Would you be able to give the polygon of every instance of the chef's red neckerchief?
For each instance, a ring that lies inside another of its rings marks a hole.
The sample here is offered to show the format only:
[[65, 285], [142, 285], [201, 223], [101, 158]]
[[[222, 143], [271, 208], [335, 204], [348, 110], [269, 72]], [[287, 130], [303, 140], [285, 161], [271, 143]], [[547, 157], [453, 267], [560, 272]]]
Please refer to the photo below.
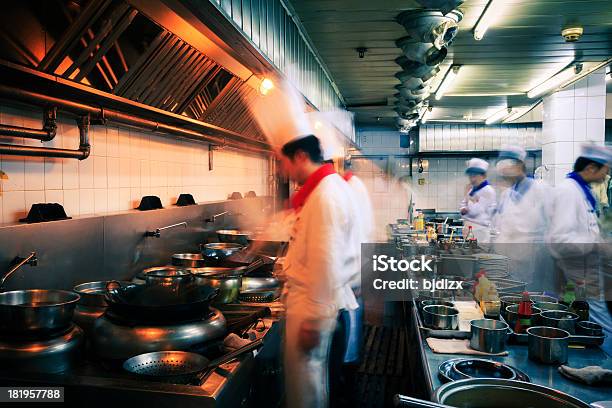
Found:
[[345, 180], [346, 181], [348, 182], [354, 175], [352, 172], [349, 171], [345, 173], [343, 177]]
[[291, 199], [292, 208], [298, 212], [304, 204], [311, 193], [315, 189], [322, 179], [330, 175], [336, 173], [332, 164], [324, 164], [318, 169], [309, 176], [306, 181], [298, 191], [294, 195]]

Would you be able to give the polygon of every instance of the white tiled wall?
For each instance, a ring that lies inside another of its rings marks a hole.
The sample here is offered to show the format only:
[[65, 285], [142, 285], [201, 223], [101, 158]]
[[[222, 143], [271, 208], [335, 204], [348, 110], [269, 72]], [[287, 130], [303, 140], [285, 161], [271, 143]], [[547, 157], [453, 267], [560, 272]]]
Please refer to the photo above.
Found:
[[538, 149], [541, 145], [541, 127], [529, 124], [497, 125], [486, 126], [478, 124], [429, 124], [419, 127], [419, 151], [454, 151], [458, 150], [469, 151], [475, 151], [498, 150], [505, 144], [519, 145], [529, 149]]
[[[412, 185], [414, 196], [415, 207], [421, 209], [435, 209], [440, 212], [454, 212], [458, 211], [459, 203], [465, 194], [468, 181], [464, 173], [465, 165], [465, 159], [453, 158], [433, 158], [428, 160], [428, 171], [423, 173], [413, 172]], [[424, 178], [424, 184], [419, 185], [418, 180]]]
[[550, 185], [555, 185], [556, 181], [564, 179], [566, 174], [570, 171], [573, 163], [580, 152], [581, 144], [586, 143], [604, 144], [605, 138], [606, 91], [605, 71], [602, 69], [589, 75], [576, 83], [562, 90], [544, 98], [543, 103], [542, 162], [550, 169], [546, 174], [546, 180]]
[[[69, 216], [96, 214], [134, 209], [143, 195], [156, 195], [160, 197], [164, 206], [173, 205], [180, 193], [191, 193], [197, 202], [222, 200], [235, 191], [244, 193], [252, 189], [259, 195], [266, 194], [267, 162], [266, 157], [229, 150], [214, 152], [213, 171], [208, 171], [208, 145], [201, 143], [179, 141], [144, 131], [108, 126], [92, 126], [90, 133], [92, 152], [88, 159], [81, 161], [74, 159], [34, 158], [0, 155], [0, 168], [2, 175], [0, 182], [0, 213], [2, 223], [12, 223], [25, 216], [32, 203], [53, 202], [63, 204]], [[41, 127], [42, 111], [32, 111], [0, 105], [0, 123], [37, 128]], [[78, 148], [78, 129], [75, 122], [64, 117], [60, 113], [57, 136], [53, 141], [42, 143], [43, 146], [74, 149]], [[42, 145], [39, 141], [20, 138], [13, 139], [2, 137], [0, 143], [13, 143], [31, 145]]]

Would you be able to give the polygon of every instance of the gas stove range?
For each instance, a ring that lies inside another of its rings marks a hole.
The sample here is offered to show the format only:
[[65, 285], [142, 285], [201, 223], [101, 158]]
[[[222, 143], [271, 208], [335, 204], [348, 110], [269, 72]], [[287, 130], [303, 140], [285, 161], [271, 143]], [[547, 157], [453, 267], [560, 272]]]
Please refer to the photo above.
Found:
[[[65, 402], [76, 402], [91, 401], [96, 405], [103, 403], [136, 403], [141, 404], [149, 402], [156, 407], [219, 407], [247, 406], [257, 362], [252, 353], [247, 353], [235, 360], [219, 367], [200, 384], [172, 384], [137, 378], [124, 371], [121, 367], [122, 360], [101, 360], [90, 357], [69, 371], [59, 374], [20, 373], [13, 370], [0, 370], [0, 386], [57, 386], [65, 388]], [[220, 308], [226, 319], [228, 330], [239, 333], [247, 329], [245, 322], [252, 321], [253, 314], [261, 311], [261, 307], [255, 307], [231, 304]], [[223, 356], [222, 338], [200, 345], [194, 350], [211, 359]], [[262, 331], [260, 335], [264, 338], [265, 348], [270, 337], [279, 336], [276, 324], [272, 330], [269, 324], [265, 325], [260, 322], [257, 327]]]

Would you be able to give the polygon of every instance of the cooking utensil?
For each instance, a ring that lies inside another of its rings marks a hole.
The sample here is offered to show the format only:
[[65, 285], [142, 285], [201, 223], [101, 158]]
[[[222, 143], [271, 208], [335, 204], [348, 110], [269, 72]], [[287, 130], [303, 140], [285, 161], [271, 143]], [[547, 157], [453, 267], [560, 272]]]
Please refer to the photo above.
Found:
[[457, 407], [482, 408], [489, 408], [493, 406], [497, 408], [589, 408], [588, 404], [572, 396], [544, 386], [512, 380], [496, 379], [466, 379], [445, 384], [436, 391], [435, 400], [439, 403]]
[[532, 294], [534, 295], [530, 295], [530, 300], [535, 303], [544, 302], [554, 303], [558, 303], [558, 299], [554, 297], [546, 295]]
[[244, 246], [234, 243], [214, 243], [202, 244], [200, 247], [201, 251], [206, 263], [216, 265], [230, 256], [242, 250]]
[[[453, 368], [457, 364], [463, 361], [478, 360], [480, 359], [464, 358], [457, 358], [455, 359], [451, 359], [444, 362], [439, 366], [438, 371], [439, 376], [443, 382], [455, 381], [465, 379], [466, 377]], [[506, 367], [506, 368], [514, 373], [514, 379], [520, 381], [529, 382], [531, 381], [528, 375], [516, 368], [500, 362], [495, 362], [491, 360], [483, 360]], [[472, 379], [474, 375], [490, 375], [485, 372], [478, 372], [470, 373], [471, 377], [467, 377]], [[503, 372], [506, 373], [505, 369]]]
[[471, 331], [470, 346], [472, 349], [484, 352], [497, 354], [504, 351], [509, 328], [508, 324], [501, 321], [490, 319], [476, 319], [470, 321], [470, 333]]
[[[227, 268], [202, 268], [198, 270], [193, 270], [196, 280], [199, 285], [206, 285], [218, 289], [219, 293], [214, 300], [214, 304], [225, 304], [234, 302], [238, 297], [242, 283], [242, 275], [237, 273], [233, 269]], [[201, 269], [206, 269], [206, 271], [201, 271]]]
[[506, 296], [502, 296], [500, 297], [501, 307], [501, 313], [502, 317], [507, 318], [506, 313], [506, 307], [512, 305], [519, 304], [523, 298], [519, 296], [514, 296], [508, 295]]
[[517, 372], [512, 368], [502, 363], [483, 359], [466, 359], [456, 362], [453, 366], [453, 370], [458, 373], [461, 379], [474, 378], [497, 378], [513, 380], [517, 378]]
[[430, 401], [422, 400], [404, 395], [396, 394], [393, 399], [393, 406], [401, 408], [453, 408], [449, 406], [436, 403]]
[[421, 309], [422, 309], [426, 306], [433, 305], [440, 305], [447, 306], [452, 308], [454, 307], [454, 303], [449, 301], [436, 300], [432, 300], [430, 299], [428, 300], [423, 300], [418, 303]]
[[244, 246], [248, 245], [249, 237], [254, 234], [250, 233], [252, 232], [238, 230], [234, 229], [230, 229], [226, 230], [220, 230], [216, 231], [219, 241], [223, 243], [232, 243], [239, 244]]
[[152, 380], [174, 383], [187, 384], [204, 378], [208, 371], [228, 362], [245, 353], [249, 352], [262, 345], [262, 340], [259, 339], [244, 346], [215, 360], [211, 361], [199, 354], [190, 352], [176, 351], [167, 351], [147, 353], [135, 356], [125, 361], [123, 365], [124, 370], [136, 375], [146, 377]]
[[588, 321], [580, 321], [576, 323], [576, 330], [578, 334], [588, 336], [603, 336], [603, 327], [596, 323]]
[[[506, 318], [508, 324], [512, 327], [514, 327], [518, 318], [518, 311], [519, 305], [518, 304], [514, 305], [510, 305], [506, 307], [506, 314], [505, 318]], [[538, 324], [539, 320], [539, 316], [541, 312], [541, 309], [532, 306], [532, 316], [531, 314], [532, 325]]]
[[[74, 312], [73, 321], [87, 333], [90, 333], [93, 326], [94, 321], [103, 314], [107, 310], [108, 304], [105, 297], [107, 281], [95, 281], [93, 282], [88, 282], [77, 285], [72, 289], [75, 293], [79, 294], [80, 298], [77, 304]], [[123, 281], [121, 285], [129, 285], [131, 282]]]
[[218, 293], [218, 289], [207, 286], [195, 286], [195, 289], [190, 291], [188, 296], [177, 295], [173, 298], [169, 297], [158, 299], [149, 294], [156, 294], [149, 289], [156, 286], [131, 284], [123, 286], [118, 281], [111, 281], [107, 286], [106, 299], [112, 311], [123, 316], [129, 316], [133, 319], [148, 322], [154, 322], [158, 321], [166, 322], [179, 319], [200, 318], [208, 312], [210, 303]]
[[31, 290], [19, 290], [0, 293], [0, 331], [12, 334], [18, 333], [35, 332], [55, 331], [69, 326], [73, 317], [75, 308], [80, 296], [74, 292], [61, 290], [29, 289]]
[[535, 302], [534, 305], [536, 307], [543, 311], [553, 310], [562, 311], [567, 311], [568, 307], [562, 304], [553, 302]]
[[574, 313], [566, 311], [552, 310], [547, 311], [542, 311], [540, 314], [540, 324], [543, 326], [553, 327], [565, 330], [571, 334], [574, 334], [576, 330], [576, 324], [579, 320], [579, 316]]
[[172, 255], [172, 265], [182, 267], [193, 268], [197, 268], [205, 266], [205, 259], [201, 253], [178, 253]]
[[458, 319], [459, 311], [456, 309], [451, 307], [440, 305], [430, 305], [423, 308], [423, 312], [424, 322], [426, 326], [434, 329], [447, 330], [456, 330], [458, 326]]
[[561, 329], [551, 327], [535, 326], [527, 329], [528, 339], [528, 352], [529, 358], [547, 364], [562, 364], [567, 362], [567, 355], [570, 333]]

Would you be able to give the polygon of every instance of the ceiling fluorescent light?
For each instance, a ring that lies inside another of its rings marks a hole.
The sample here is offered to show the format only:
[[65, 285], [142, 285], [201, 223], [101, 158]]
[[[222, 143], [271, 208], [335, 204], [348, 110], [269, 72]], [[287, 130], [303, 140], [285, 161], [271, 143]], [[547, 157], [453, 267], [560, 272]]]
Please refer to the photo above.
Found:
[[459, 65], [453, 65], [455, 66], [450, 66], [445, 75], [435, 94], [435, 100], [440, 100], [443, 96], [448, 90], [458, 74], [459, 70], [461, 66]]
[[507, 1], [493, 0], [489, 0], [484, 10], [473, 29], [473, 35], [475, 40], [481, 40], [484, 36], [489, 27], [493, 24], [504, 11], [507, 6]]
[[612, 58], [598, 64], [592, 65], [585, 69], [583, 63], [575, 63], [556, 74], [552, 77], [528, 91], [527, 94], [528, 98], [534, 98], [565, 87], [583, 78], [589, 74], [609, 64]]
[[496, 112], [485, 120], [485, 124], [488, 125], [496, 123], [500, 121], [510, 115], [514, 113], [514, 110], [511, 108], [505, 108], [501, 110]]
[[539, 104], [542, 102], [540, 101], [539, 101], [534, 104], [514, 109], [513, 108], [513, 113], [512, 113], [503, 120], [503, 123], [509, 123], [511, 122], [519, 119], [528, 113], [532, 110]]
[[606, 69], [606, 81], [608, 81], [612, 80], [612, 67], [610, 66], [609, 65]]

